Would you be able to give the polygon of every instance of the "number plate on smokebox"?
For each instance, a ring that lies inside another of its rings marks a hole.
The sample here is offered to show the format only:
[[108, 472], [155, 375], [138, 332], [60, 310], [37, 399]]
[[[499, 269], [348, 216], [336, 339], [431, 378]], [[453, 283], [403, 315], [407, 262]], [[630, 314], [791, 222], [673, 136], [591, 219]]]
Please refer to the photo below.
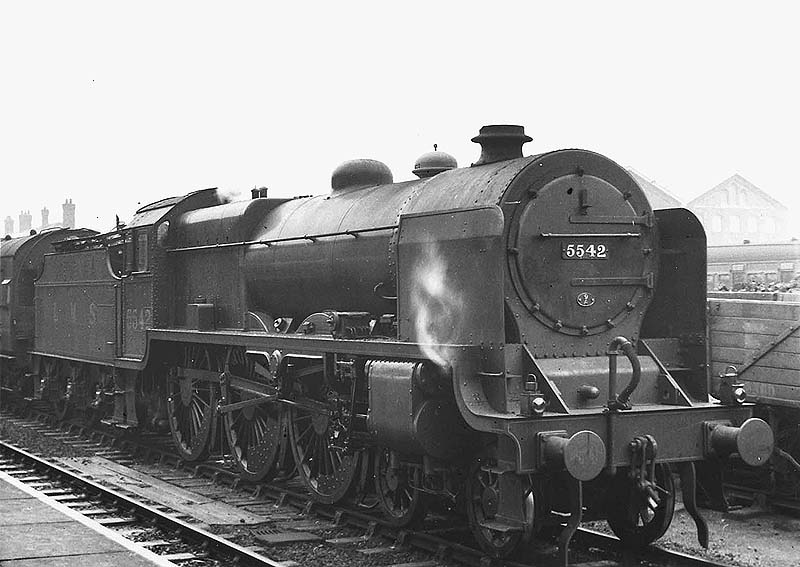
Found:
[[602, 244], [581, 242], [579, 243], [562, 243], [561, 252], [562, 259], [571, 260], [584, 260], [607, 259], [609, 254], [608, 245]]

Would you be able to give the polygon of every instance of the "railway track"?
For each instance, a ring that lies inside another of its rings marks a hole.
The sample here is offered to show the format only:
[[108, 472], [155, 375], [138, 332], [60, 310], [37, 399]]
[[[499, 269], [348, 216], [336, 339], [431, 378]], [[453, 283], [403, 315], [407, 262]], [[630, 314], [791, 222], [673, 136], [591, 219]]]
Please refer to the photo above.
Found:
[[190, 564], [194, 566], [235, 564], [262, 567], [283, 567], [283, 563], [277, 562], [215, 535], [148, 504], [93, 481], [83, 476], [5, 442], [0, 442], [0, 470], [85, 516], [90, 517], [103, 526], [119, 532], [125, 537], [156, 553], [166, 560], [176, 564]]
[[[286, 544], [326, 545], [365, 558], [364, 564], [399, 565], [425, 567], [457, 565], [527, 567], [531, 565], [557, 565], [563, 563], [557, 556], [555, 544], [538, 545], [526, 550], [526, 561], [499, 561], [488, 557], [470, 545], [469, 530], [465, 522], [446, 515], [428, 520], [420, 532], [388, 526], [366, 506], [354, 507], [321, 505], [311, 500], [300, 485], [289, 481], [257, 485], [241, 482], [223, 460], [195, 465], [184, 464], [172, 453], [167, 439], [155, 437], [136, 439], [86, 428], [77, 423], [55, 425], [43, 414], [36, 419], [19, 418], [3, 412], [0, 418], [36, 430], [37, 434], [113, 463], [118, 467], [134, 466], [139, 474], [173, 485], [175, 490], [190, 490], [232, 504], [248, 515], [257, 515], [240, 526], [211, 526], [216, 534], [197, 525], [207, 523], [193, 516], [192, 510], [177, 510], [142, 491], [137, 494], [124, 487], [108, 488], [99, 468], [86, 465], [87, 459], [66, 460], [60, 465], [46, 464], [43, 459], [22, 451], [31, 464], [19, 466], [20, 476], [30, 476], [60, 499], [72, 502], [113, 525], [118, 522], [121, 530], [147, 542], [149, 532], [153, 534], [150, 546], [176, 556], [176, 562], [184, 561], [196, 565], [226, 564], [234, 558], [242, 565], [297, 565], [294, 559], [267, 559], [266, 554], [279, 555]], [[653, 546], [642, 552], [634, 553], [621, 547], [617, 538], [595, 531], [580, 528], [571, 553], [570, 565], [610, 566], [615, 565], [684, 565], [726, 567], [730, 565]], [[37, 478], [43, 474], [30, 472], [51, 469], [78, 480], [51, 481]], [[112, 492], [109, 502], [120, 497], [119, 512], [98, 513], [110, 509], [101, 495], [104, 491]], [[79, 492], [93, 495], [89, 501], [73, 495], [64, 486], [83, 486]], [[135, 527], [136, 517], [158, 525], [164, 517], [164, 528], [154, 530], [151, 525]], [[119, 480], [125, 471], [107, 465]], [[186, 533], [179, 542], [173, 535], [178, 533]], [[357, 559], [347, 563], [359, 564]]]

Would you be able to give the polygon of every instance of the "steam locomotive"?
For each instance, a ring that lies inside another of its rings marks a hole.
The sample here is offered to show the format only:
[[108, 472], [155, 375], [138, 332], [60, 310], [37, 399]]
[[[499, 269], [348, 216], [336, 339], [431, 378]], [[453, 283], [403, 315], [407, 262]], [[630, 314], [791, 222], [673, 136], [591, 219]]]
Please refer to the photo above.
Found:
[[21, 353], [5, 353], [31, 365], [11, 389], [26, 398], [50, 401], [62, 419], [78, 411], [114, 427], [171, 431], [177, 450], [185, 461], [204, 460], [222, 435], [245, 480], [265, 482], [290, 462], [314, 499], [329, 503], [344, 499], [368, 477], [388, 521], [401, 526], [419, 520], [433, 499], [451, 502], [466, 513], [476, 540], [487, 553], [504, 557], [536, 534], [557, 531], [565, 563], [570, 540], [583, 519], [605, 519], [626, 545], [642, 546], [662, 537], [671, 522], [676, 497], [673, 468], [680, 474], [683, 501], [705, 546], [708, 530], [695, 505], [695, 462], [736, 452], [749, 465], [762, 465], [773, 450], [772, 430], [755, 417], [736, 379], [724, 380], [711, 398], [706, 355], [706, 241], [700, 222], [686, 209], [652, 211], [642, 190], [625, 170], [599, 153], [564, 149], [523, 158], [522, 145], [531, 140], [520, 126], [495, 125], [479, 129], [480, 159], [461, 169], [452, 157], [438, 150], [419, 157], [415, 180], [396, 183], [385, 164], [365, 159], [346, 162], [333, 172], [330, 192], [314, 197], [275, 199], [256, 188], [248, 201], [225, 202], [213, 188], [159, 201], [140, 208], [130, 223], [108, 234], [72, 234], [52, 245], [35, 282], [35, 341]]

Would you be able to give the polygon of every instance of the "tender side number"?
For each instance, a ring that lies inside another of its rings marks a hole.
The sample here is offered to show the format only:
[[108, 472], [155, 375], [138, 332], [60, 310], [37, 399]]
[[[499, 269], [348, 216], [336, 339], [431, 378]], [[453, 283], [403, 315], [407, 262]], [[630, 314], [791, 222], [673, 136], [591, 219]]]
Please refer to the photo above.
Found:
[[562, 245], [562, 258], [570, 260], [593, 259], [608, 259], [608, 248], [605, 244], [567, 243]]
[[152, 327], [152, 310], [149, 308], [127, 308], [125, 316], [126, 328], [130, 331], [143, 331]]

